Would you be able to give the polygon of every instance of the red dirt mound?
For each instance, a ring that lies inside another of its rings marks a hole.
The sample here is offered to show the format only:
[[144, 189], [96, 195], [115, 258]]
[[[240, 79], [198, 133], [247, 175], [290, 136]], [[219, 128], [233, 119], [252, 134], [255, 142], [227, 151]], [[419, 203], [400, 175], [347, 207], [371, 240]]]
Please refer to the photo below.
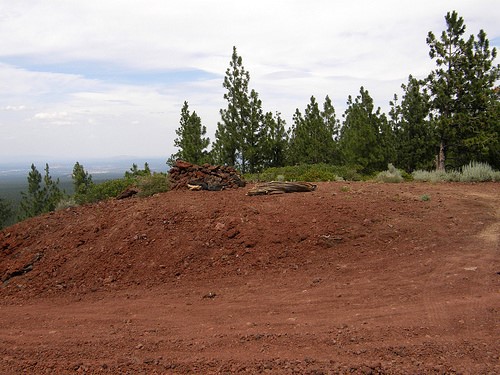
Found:
[[[500, 373], [498, 328], [500, 269], [499, 259], [500, 199], [499, 184], [424, 184], [320, 183], [314, 192], [251, 197], [245, 195], [249, 188], [226, 191], [173, 191], [148, 198], [132, 198], [67, 209], [22, 222], [0, 232], [0, 374], [99, 373], [103, 374], [237, 373], [325, 374], [330, 373], [389, 374], [412, 373]], [[421, 199], [424, 194], [430, 197], [429, 202]]]

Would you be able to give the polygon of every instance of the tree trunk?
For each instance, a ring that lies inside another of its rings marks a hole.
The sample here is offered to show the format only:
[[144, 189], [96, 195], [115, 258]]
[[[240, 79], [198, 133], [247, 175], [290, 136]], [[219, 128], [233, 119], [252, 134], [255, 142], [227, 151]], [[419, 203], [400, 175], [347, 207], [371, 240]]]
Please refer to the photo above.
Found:
[[439, 154], [437, 156], [436, 169], [442, 171], [446, 170], [445, 169], [445, 147], [443, 142], [441, 141], [439, 150]]

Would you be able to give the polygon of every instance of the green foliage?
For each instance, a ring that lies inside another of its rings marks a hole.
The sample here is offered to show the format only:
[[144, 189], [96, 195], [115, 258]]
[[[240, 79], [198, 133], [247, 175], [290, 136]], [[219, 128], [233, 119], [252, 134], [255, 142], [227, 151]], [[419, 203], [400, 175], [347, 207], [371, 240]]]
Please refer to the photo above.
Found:
[[305, 164], [266, 169], [258, 174], [246, 174], [244, 178], [248, 181], [259, 181], [264, 182], [280, 180], [287, 181], [308, 181], [312, 182], [317, 181], [357, 180], [361, 180], [361, 176], [357, 172], [355, 167], [343, 166], [336, 166], [322, 163], [309, 165]]
[[93, 186], [92, 175], [89, 174], [79, 162], [76, 162], [73, 169], [72, 176], [73, 183], [74, 189], [74, 201], [79, 204], [85, 203], [85, 200], [87, 195]]
[[127, 188], [134, 184], [134, 180], [131, 178], [124, 178], [120, 179], [117, 179], [105, 181], [101, 183], [95, 184], [92, 185], [85, 197], [85, 203], [92, 203], [116, 197]]
[[180, 159], [195, 164], [202, 164], [209, 161], [208, 153], [206, 149], [210, 143], [209, 137], [205, 137], [206, 133], [206, 127], [201, 125], [201, 118], [195, 113], [197, 112], [190, 113], [188, 103], [186, 100], [181, 110], [180, 127], [175, 131], [178, 137], [174, 141], [174, 146], [179, 148], [178, 152], [172, 155], [168, 162], [169, 166], [174, 164], [175, 160]]
[[285, 165], [285, 151], [287, 147], [287, 136], [284, 122], [279, 113], [274, 117], [270, 112], [264, 113], [261, 100], [257, 92], [249, 89], [250, 76], [243, 66], [242, 59], [237, 53], [235, 46], [233, 52], [229, 67], [226, 71], [223, 86], [226, 90], [224, 97], [228, 104], [227, 109], [220, 109], [221, 120], [217, 126], [212, 152], [212, 160], [217, 164], [230, 165], [239, 169], [244, 173], [257, 173], [265, 167]]
[[285, 165], [287, 156], [288, 142], [288, 134], [286, 130], [286, 122], [281, 117], [281, 115], [278, 111], [274, 116], [271, 112], [267, 112], [264, 117], [264, 123], [265, 135], [262, 147], [263, 161], [263, 168], [276, 167], [281, 167]]
[[90, 185], [84, 194], [74, 196], [73, 200], [69, 199], [60, 203], [61, 209], [75, 204], [92, 203], [116, 197], [125, 190], [130, 187], [136, 187], [139, 191], [139, 196], [144, 197], [158, 193], [168, 191], [169, 188], [167, 175], [164, 173], [152, 173], [147, 162], [143, 170], [139, 169], [135, 163], [128, 172], [126, 171], [123, 178], [110, 180]]
[[158, 193], [165, 192], [169, 190], [169, 183], [167, 174], [163, 173], [154, 173], [147, 176], [141, 176], [137, 178], [134, 184], [140, 191], [139, 196], [144, 197], [153, 195]]
[[376, 177], [376, 181], [380, 182], [391, 183], [396, 183], [403, 182], [404, 180], [403, 175], [402, 177], [401, 171], [396, 168], [390, 163], [389, 162], [388, 169], [388, 170], [378, 173]]
[[9, 202], [1, 198], [0, 199], [0, 229], [4, 228], [8, 220], [11, 216], [12, 214], [12, 210], [11, 206]]
[[21, 192], [20, 212], [19, 219], [21, 220], [55, 210], [58, 202], [64, 197], [64, 193], [58, 188], [59, 180], [58, 178], [55, 182], [50, 175], [48, 163], [46, 164], [42, 188], [42, 176], [33, 163], [27, 178], [28, 182], [28, 192]]
[[310, 101], [305, 110], [304, 117], [298, 108], [293, 117], [294, 123], [290, 132], [289, 162], [292, 164], [308, 164], [329, 163], [338, 162], [340, 158], [337, 141], [339, 130], [339, 123], [335, 116], [334, 108], [329, 97], [327, 95], [321, 112], [319, 106], [314, 96], [311, 96]]
[[463, 19], [454, 11], [445, 16], [447, 27], [438, 40], [431, 31], [426, 39], [430, 49], [429, 56], [435, 60], [437, 67], [426, 80], [431, 94], [430, 100], [431, 107], [435, 114], [435, 125], [439, 139], [440, 149], [438, 160], [438, 168], [443, 170], [446, 166], [457, 167], [472, 160], [487, 161], [500, 154], [500, 135], [498, 121], [498, 94], [495, 90], [495, 85], [500, 77], [500, 65], [492, 65], [496, 55], [496, 48], [490, 49], [486, 34], [482, 29], [476, 39], [472, 35], [466, 40], [464, 36], [466, 27]]
[[[465, 24], [455, 11], [445, 15], [447, 29], [437, 39], [431, 31], [427, 37], [430, 58], [435, 61], [436, 67], [425, 80], [418, 80], [410, 75], [407, 83], [402, 85], [403, 92], [402, 101], [398, 102], [396, 94], [390, 104], [389, 118], [377, 108], [367, 90], [362, 87], [356, 99], [349, 96], [342, 124], [336, 119], [334, 107], [327, 95], [322, 110], [313, 95], [304, 112], [295, 111], [291, 128], [287, 130], [278, 112], [275, 118], [271, 112], [262, 111], [262, 103], [256, 91], [249, 88], [250, 73], [245, 68], [235, 46], [223, 83], [228, 108], [220, 110], [221, 120], [218, 124], [211, 154], [213, 163], [236, 166], [244, 173], [256, 174], [265, 168], [307, 164], [330, 164], [350, 166], [341, 175], [334, 173], [338, 177], [349, 179], [361, 179], [360, 173], [372, 176], [390, 163], [399, 165], [403, 179], [412, 178], [408, 173], [421, 169], [437, 168], [452, 170], [473, 160], [489, 163], [493, 168], [500, 168], [500, 88], [495, 86], [500, 78], [500, 65], [493, 65], [497, 50], [491, 47], [483, 29], [474, 37], [465, 38]], [[426, 176], [418, 171], [417, 178], [457, 180], [459, 172]], [[312, 170], [304, 176], [310, 179], [329, 179], [333, 176]], [[271, 172], [267, 170], [255, 178], [261, 178]], [[385, 173], [379, 179], [389, 178]]]
[[344, 117], [344, 124], [341, 131], [340, 142], [341, 149], [344, 159], [347, 164], [353, 164], [361, 166], [362, 172], [366, 174], [382, 170], [394, 156], [394, 143], [392, 139], [392, 133], [386, 117], [381, 112], [379, 107], [374, 113], [374, 107], [373, 100], [370, 96], [367, 90], [361, 87], [359, 96], [357, 96], [353, 102], [351, 95], [348, 99], [348, 107], [345, 112]]
[[431, 199], [431, 197], [429, 195], [425, 194], [421, 196], [421, 201], [430, 201]]
[[432, 167], [434, 162], [438, 141], [435, 135], [435, 132], [429, 119], [430, 111], [429, 96], [422, 82], [409, 75], [408, 84], [402, 86], [404, 93], [401, 104], [397, 104], [397, 95], [394, 96], [394, 100], [390, 102], [391, 108], [389, 113], [391, 126], [393, 130], [395, 138], [396, 161], [405, 171], [410, 172], [419, 169], [423, 169]]
[[142, 170], [138, 169], [138, 168], [137, 164], [133, 163], [133, 164], [129, 171], [126, 171], [124, 175], [125, 178], [132, 178], [144, 176], [151, 176], [151, 171], [149, 166], [147, 162], [144, 165], [144, 169]]
[[243, 129], [246, 129], [249, 125], [250, 112], [249, 85], [250, 76], [243, 66], [242, 59], [237, 53], [236, 47], [233, 47], [233, 52], [229, 67], [226, 71], [226, 75], [222, 86], [227, 90], [223, 97], [228, 103], [228, 108], [220, 110], [221, 122], [218, 123], [213, 146], [213, 155], [216, 163], [240, 167], [242, 171], [246, 172], [246, 166], [243, 161], [242, 148], [244, 141]]

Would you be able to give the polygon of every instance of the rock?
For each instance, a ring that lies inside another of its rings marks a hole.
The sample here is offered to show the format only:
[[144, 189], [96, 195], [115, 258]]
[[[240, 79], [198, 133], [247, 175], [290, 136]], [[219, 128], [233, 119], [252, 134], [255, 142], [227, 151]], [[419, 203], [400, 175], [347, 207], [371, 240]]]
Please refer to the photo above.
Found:
[[123, 199], [131, 197], [139, 192], [139, 190], [133, 187], [130, 187], [126, 189], [115, 198], [118, 200]]
[[245, 182], [237, 170], [228, 166], [217, 166], [206, 164], [201, 166], [189, 163], [181, 160], [177, 160], [174, 166], [170, 169], [169, 174], [171, 189], [174, 190], [184, 189], [217, 191], [236, 188], [245, 186]]

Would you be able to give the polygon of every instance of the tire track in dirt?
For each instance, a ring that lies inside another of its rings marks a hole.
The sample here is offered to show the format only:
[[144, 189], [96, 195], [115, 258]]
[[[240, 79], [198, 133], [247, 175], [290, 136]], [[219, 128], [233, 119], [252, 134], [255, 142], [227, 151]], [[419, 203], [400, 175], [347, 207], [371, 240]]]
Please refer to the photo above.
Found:
[[471, 196], [479, 197], [487, 201], [487, 203], [494, 211], [495, 222], [489, 225], [480, 233], [479, 233], [478, 237], [492, 244], [497, 250], [500, 242], [500, 197], [489, 194], [481, 193], [474, 192], [476, 193], [470, 193]]
[[[432, 291], [424, 292], [423, 302], [425, 314], [425, 323], [438, 330], [449, 331], [456, 329], [458, 323], [460, 328], [473, 336], [475, 328], [465, 322], [455, 313], [459, 304], [462, 311], [474, 312], [485, 306], [484, 298], [488, 299], [487, 304], [495, 305], [495, 300], [484, 295], [482, 300], [478, 289], [485, 274], [493, 275], [499, 271], [498, 260], [498, 250], [500, 239], [500, 200], [496, 194], [473, 192], [468, 192], [463, 195], [466, 200], [472, 199], [488, 208], [488, 214], [494, 217], [494, 221], [474, 235], [474, 239], [461, 248], [457, 248], [452, 254], [448, 254], [442, 259], [442, 263], [429, 277], [434, 279], [441, 278], [443, 285], [447, 282], [451, 285], [460, 283], [460, 288], [465, 292], [466, 300], [436, 300], [435, 295]], [[429, 280], [428, 285], [435, 284], [435, 280]]]

